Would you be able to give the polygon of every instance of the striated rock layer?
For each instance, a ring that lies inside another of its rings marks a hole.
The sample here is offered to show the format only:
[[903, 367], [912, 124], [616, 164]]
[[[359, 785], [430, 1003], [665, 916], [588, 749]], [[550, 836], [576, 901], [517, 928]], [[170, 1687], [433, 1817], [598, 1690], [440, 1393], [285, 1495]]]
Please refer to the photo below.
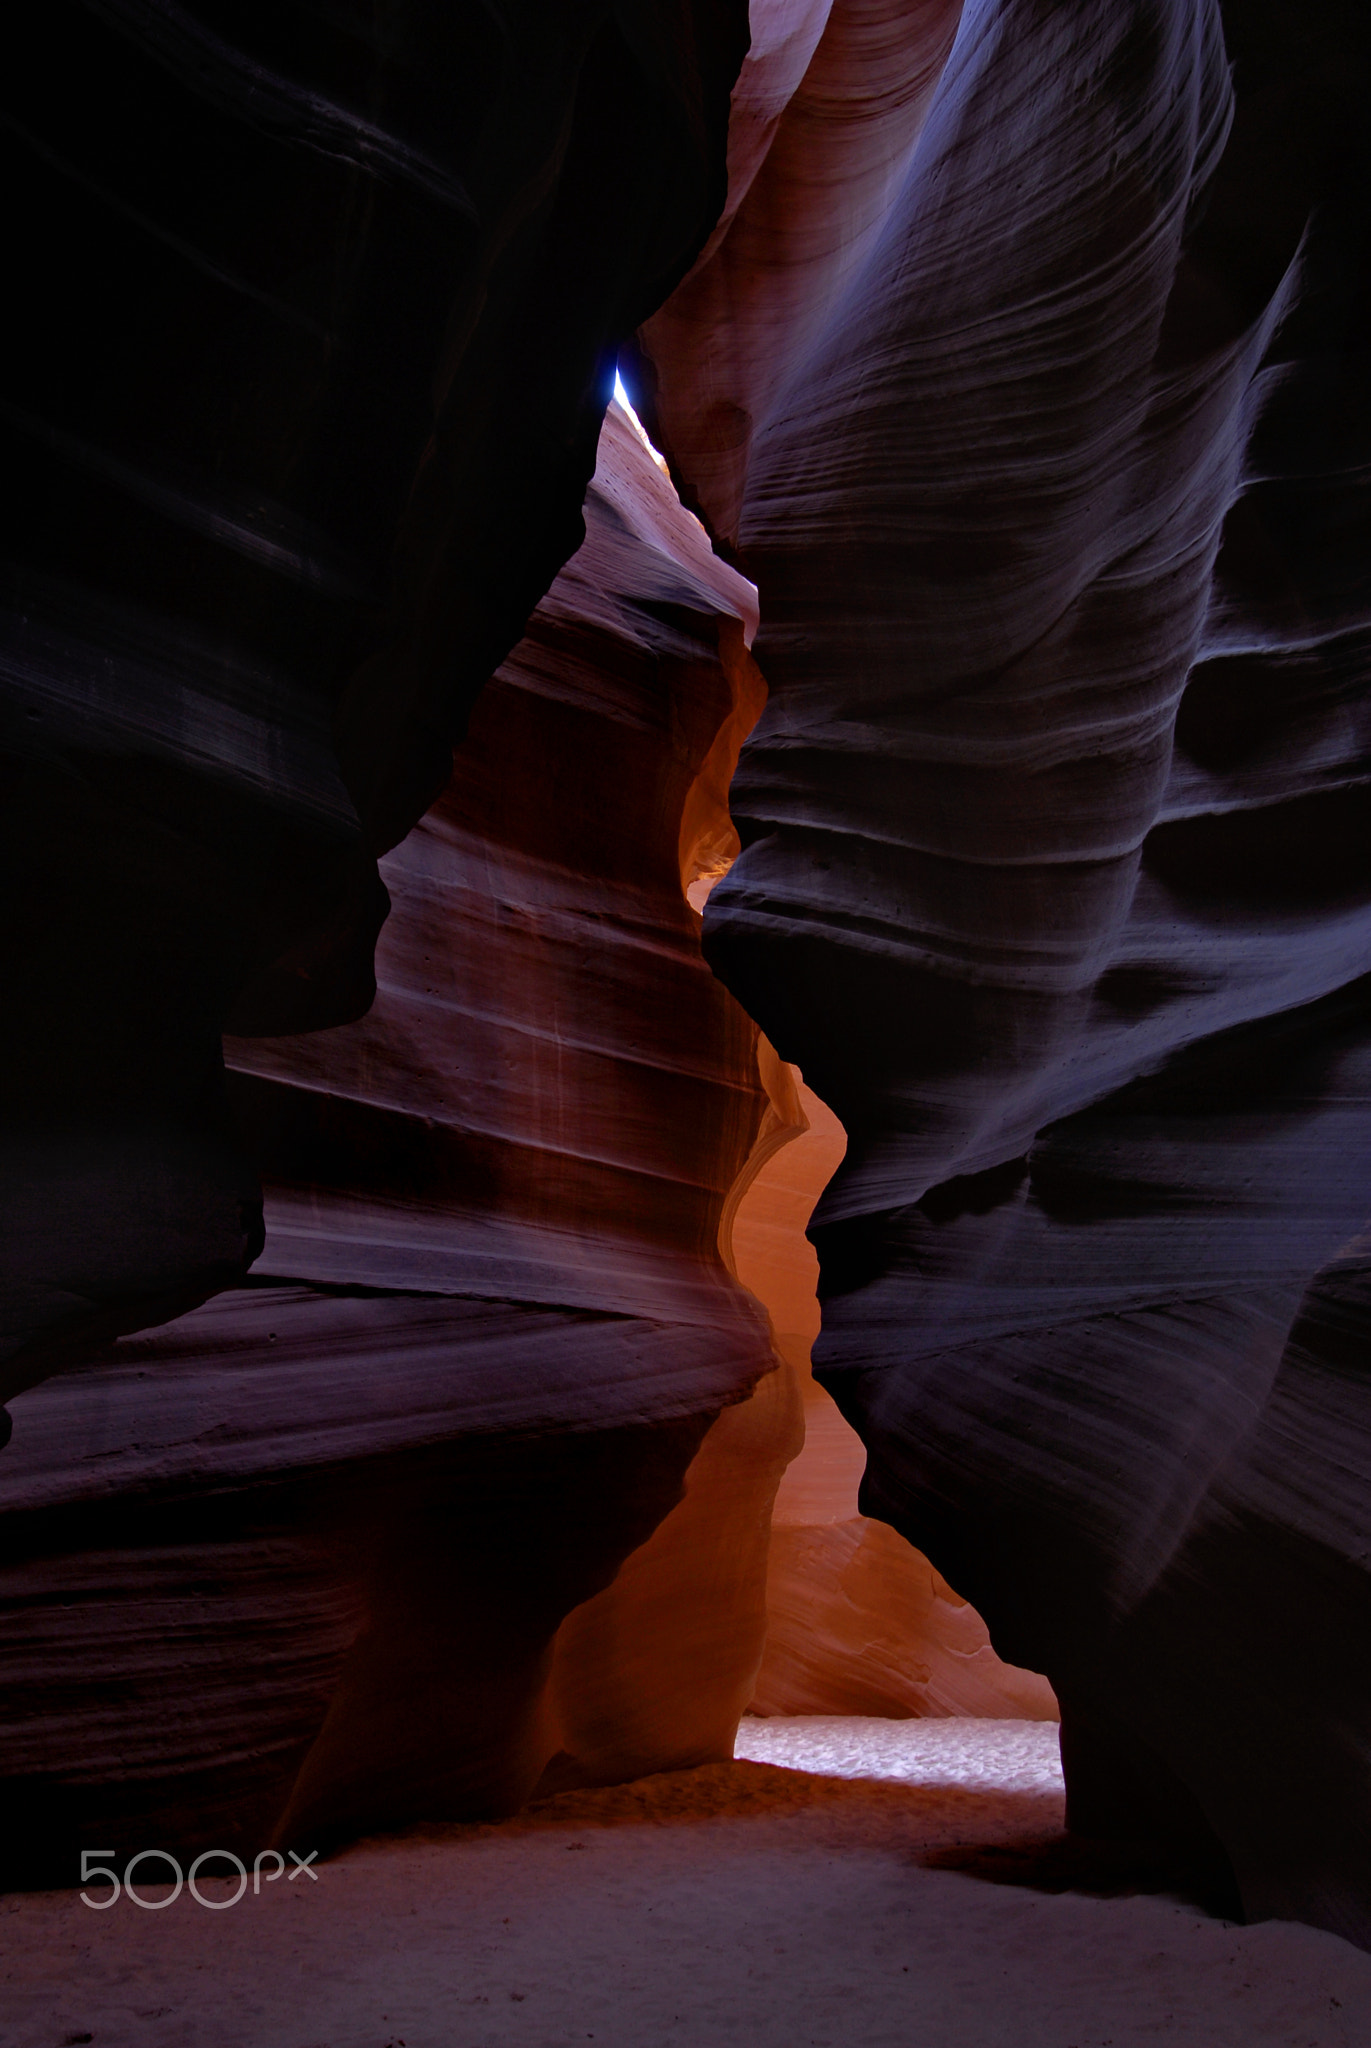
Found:
[[[1170, 1833], [1230, 1862], [1249, 1912], [1304, 1918], [1371, 1943], [1367, 1666], [1371, 1405], [1366, 1382], [1371, 950], [1366, 662], [1368, 30], [1357, 10], [1214, 0], [969, 0], [917, 134], [918, 81], [943, 54], [951, 11], [832, 7], [799, 87], [801, 10], [768, 9], [774, 104], [721, 241], [642, 341], [663, 434], [695, 497], [759, 585], [769, 700], [733, 787], [743, 853], [708, 903], [706, 950], [719, 973], [844, 1122], [850, 1149], [814, 1220], [825, 1304], [818, 1370], [868, 1447], [862, 1503], [917, 1543], [984, 1614], [1000, 1654], [1047, 1673], [1061, 1699], [1071, 1823], [1087, 1832]], [[833, 52], [857, 19], [898, 49], [869, 117], [827, 89]], [[833, 234], [830, 197], [796, 175], [788, 109], [852, 163], [856, 237]], [[739, 331], [707, 356], [690, 337], [732, 305], [729, 248], [771, 229], [772, 276], [748, 253]]]
[[108, 1336], [164, 1320], [239, 1277], [262, 1248], [261, 1192], [223, 1101], [220, 1032], [295, 1033], [356, 1018], [371, 1002], [373, 945], [387, 904], [375, 865], [441, 793], [472, 702], [583, 535], [580, 511], [621, 341], [664, 297], [704, 241], [723, 201], [727, 95], [747, 44], [745, 0], [420, 0], [405, 9], [53, 0], [12, 25], [0, 150], [9, 189], [7, 368], [0, 414], [8, 510], [0, 557], [0, 732], [7, 993], [0, 1053], [0, 1400]]
[[683, 885], [722, 830], [696, 792], [719, 773], [715, 744], [758, 688], [745, 648], [751, 588], [715, 558], [623, 414], [609, 415], [582, 545], [481, 701], [444, 796], [382, 867], [394, 908], [380, 938], [377, 1000], [363, 1021], [308, 1035], [229, 1042], [231, 1101], [266, 1178], [266, 1249], [250, 1282], [17, 1398], [0, 1521], [6, 1878], [70, 1882], [82, 1843], [257, 1850], [273, 1837], [305, 1845], [408, 1817], [511, 1812], [552, 1764], [558, 1782], [590, 1782], [727, 1756], [761, 1656], [769, 1504], [798, 1430], [790, 1382], [776, 1375], [765, 1316], [720, 1259], [719, 1223], [768, 1110], [750, 1024], [705, 965]]

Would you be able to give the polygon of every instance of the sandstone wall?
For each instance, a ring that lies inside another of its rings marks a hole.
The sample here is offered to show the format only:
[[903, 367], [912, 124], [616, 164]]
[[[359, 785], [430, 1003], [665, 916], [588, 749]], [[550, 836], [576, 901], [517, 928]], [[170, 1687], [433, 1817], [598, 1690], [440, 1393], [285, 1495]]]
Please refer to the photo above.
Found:
[[161, 1322], [241, 1276], [262, 1248], [261, 1190], [223, 1098], [220, 1032], [294, 1033], [362, 1016], [374, 993], [373, 950], [387, 902], [375, 865], [442, 793], [471, 705], [582, 536], [581, 509], [621, 341], [663, 299], [705, 239], [723, 201], [728, 94], [748, 41], [744, 0], [421, 1], [382, 23], [363, 9], [221, 6], [206, 10], [54, 0], [13, 23], [1, 154], [12, 227], [2, 441], [8, 482], [0, 570], [0, 736], [7, 999], [0, 1025], [0, 1401], [111, 1335]]
[[1007, 1667], [995, 1654], [982, 1619], [895, 1529], [858, 1512], [858, 1496], [867, 1456], [860, 1438], [812, 1375], [810, 1353], [820, 1329], [817, 1258], [804, 1233], [815, 1204], [842, 1160], [847, 1140], [835, 1115], [792, 1070], [804, 1131], [767, 1159], [737, 1204], [731, 1243], [738, 1274], [765, 1305], [802, 1404], [805, 1443], [781, 1478], [772, 1518], [767, 1574], [765, 1650], [750, 1704], [754, 1714], [854, 1714], [901, 1717], [969, 1714], [1005, 1718], [1054, 1719], [1058, 1711], [1050, 1686], [1037, 1673]]
[[[645, 387], [681, 476], [759, 586], [768, 701], [733, 786], [742, 853], [707, 905], [706, 953], [776, 1045], [842, 1118], [849, 1151], [814, 1218], [825, 1316], [816, 1369], [867, 1447], [862, 1506], [904, 1532], [984, 1615], [999, 1654], [1048, 1674], [1061, 1699], [1072, 1823], [1089, 1832], [1166, 1832], [1232, 1864], [1247, 1905], [1371, 1938], [1366, 1858], [1368, 1686], [1348, 1648], [1366, 1633], [1371, 1419], [1363, 1378], [1368, 1016], [1366, 689], [1366, 23], [1338, 5], [968, 0], [948, 53], [954, 11], [832, 7], [826, 17], [769, 7], [752, 90], [767, 112], [725, 234], [642, 338]], [[830, 59], [857, 19], [897, 40], [884, 99], [829, 94]], [[851, 234], [831, 233], [835, 185], [808, 186], [790, 151], [790, 115], [853, 164]], [[716, 320], [737, 344], [700, 348]]]
[[768, 1111], [751, 1025], [704, 964], [682, 865], [682, 820], [709, 815], [689, 800], [746, 688], [751, 589], [715, 558], [622, 413], [607, 420], [583, 544], [483, 697], [443, 798], [381, 866], [393, 906], [377, 948], [377, 1000], [363, 1021], [305, 1035], [228, 1041], [230, 1100], [266, 1184], [266, 1246], [250, 1281], [17, 1397], [0, 1501], [6, 1878], [69, 1882], [82, 1842], [259, 1849], [273, 1836], [310, 1845], [413, 1817], [508, 1812], [524, 1801], [550, 1765], [572, 1783], [727, 1755], [761, 1655], [769, 1501], [797, 1434], [790, 1384], [777, 1375], [764, 1315], [721, 1261], [719, 1221]]

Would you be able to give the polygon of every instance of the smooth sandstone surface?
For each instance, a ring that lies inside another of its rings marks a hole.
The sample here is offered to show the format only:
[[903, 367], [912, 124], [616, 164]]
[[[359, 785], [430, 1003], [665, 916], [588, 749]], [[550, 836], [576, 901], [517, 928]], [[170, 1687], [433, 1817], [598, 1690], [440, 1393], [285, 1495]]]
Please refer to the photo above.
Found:
[[[814, 1218], [825, 1316], [815, 1368], [867, 1446], [861, 1504], [906, 1534], [983, 1614], [1001, 1654], [1048, 1675], [1063, 1705], [1070, 1813], [1085, 1832], [1169, 1832], [1228, 1860], [1251, 1914], [1292, 1914], [1370, 1941], [1367, 1632], [1371, 1418], [1367, 1393], [1368, 1011], [1365, 472], [1366, 21], [1359, 11], [1248, 1], [973, 1], [899, 30], [890, 101], [823, 99], [829, 41], [852, 13], [765, 9], [776, 94], [723, 236], [642, 339], [655, 418], [682, 480], [760, 588], [758, 659], [771, 691], [732, 788], [742, 852], [706, 907], [706, 953], [772, 1041], [842, 1118], [849, 1149]], [[832, 186], [792, 176], [787, 108], [862, 167], [853, 235], [832, 235]], [[728, 250], [739, 239], [739, 346], [702, 347], [713, 323], [731, 333]], [[752, 215], [774, 192], [773, 266], [749, 254]]]
[[804, 1233], [815, 1203], [842, 1160], [846, 1139], [835, 1115], [791, 1069], [803, 1130], [768, 1155], [744, 1191], [732, 1215], [731, 1244], [738, 1275], [766, 1307], [802, 1409], [805, 1441], [780, 1480], [771, 1521], [767, 1567], [765, 1648], [750, 1702], [754, 1715], [1007, 1715], [1054, 1720], [1058, 1711], [1049, 1684], [1037, 1674], [1008, 1667], [994, 1654], [984, 1622], [894, 1528], [858, 1514], [858, 1493], [867, 1455], [859, 1437], [812, 1375], [809, 1352], [819, 1331], [818, 1260]]
[[763, 0], [751, 8], [752, 43], [733, 92], [728, 145], [729, 191], [724, 213], [686, 280], [637, 335], [644, 410], [684, 493], [722, 542], [735, 547], [752, 448], [785, 395], [791, 371], [833, 318], [841, 318], [904, 177], [961, 14], [961, 0]]
[[52, 2], [13, 23], [0, 154], [13, 226], [3, 412], [7, 520], [0, 546], [0, 745], [5, 1003], [0, 1025], [0, 1400], [115, 1335], [166, 1321], [240, 1278], [263, 1247], [256, 1165], [223, 1102], [220, 1032], [297, 1033], [360, 1017], [374, 996], [373, 952], [387, 903], [376, 865], [442, 793], [473, 702], [584, 535], [581, 512], [620, 345], [675, 284], [707, 237], [724, 199], [728, 95], [748, 43], [744, 0], [422, 0], [383, 22], [362, 8]]
[[[1, 1351], [17, 1429], [1, 1470], [5, 1872], [66, 1876], [79, 1843], [330, 1841], [420, 1815], [509, 1813], [533, 1794], [713, 1758], [678, 1796], [741, 1796], [722, 1754], [746, 1698], [926, 1712], [1061, 1706], [1068, 1819], [1085, 1837], [1161, 1837], [1236, 1886], [1244, 1908], [1371, 1940], [1366, 1641], [1371, 1481], [1366, 473], [1367, 18], [1342, 0], [758, 1], [748, 62], [741, 5], [418, 6], [385, 32], [339, 9], [208, 17], [115, 3], [30, 10], [16, 31], [14, 348], [3, 632], [6, 955]], [[754, 1249], [781, 1289], [771, 1323], [740, 1287], [740, 1228], [794, 1128], [793, 1063], [841, 1119], [848, 1149], [815, 1214], [828, 1406], [798, 1376], [812, 1322], [763, 1227]], [[751, 585], [715, 558], [623, 417], [599, 429], [619, 344], [638, 325], [634, 386], [682, 489]], [[801, 1405], [815, 1426], [788, 1489]]]
[[[505, 1812], [520, 1806], [553, 1760], [571, 1783], [726, 1757], [762, 1651], [767, 1520], [778, 1475], [799, 1441], [793, 1391], [777, 1374], [764, 1313], [732, 1277], [719, 1250], [720, 1220], [769, 1109], [750, 1023], [703, 963], [681, 843], [722, 830], [692, 794], [747, 689], [751, 587], [716, 559], [626, 417], [614, 411], [605, 427], [586, 540], [482, 700], [445, 797], [383, 865], [392, 908], [378, 947], [378, 995], [366, 1019], [322, 1033], [229, 1041], [231, 1099], [266, 1182], [266, 1247], [250, 1282], [17, 1398], [2, 1493], [5, 1867], [10, 1882], [69, 1873], [93, 1836], [174, 1846], [334, 1837], [407, 1817]], [[666, 1517], [648, 1557], [595, 1602]]]

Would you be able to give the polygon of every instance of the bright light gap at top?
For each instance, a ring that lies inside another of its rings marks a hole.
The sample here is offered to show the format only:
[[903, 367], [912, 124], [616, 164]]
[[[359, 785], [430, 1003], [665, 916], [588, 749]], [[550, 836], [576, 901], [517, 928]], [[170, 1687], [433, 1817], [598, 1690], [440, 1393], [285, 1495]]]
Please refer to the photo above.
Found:
[[626, 415], [631, 425], [663, 474], [669, 474], [667, 463], [650, 439], [632, 405], [621, 377], [616, 367], [614, 387], [614, 399]]

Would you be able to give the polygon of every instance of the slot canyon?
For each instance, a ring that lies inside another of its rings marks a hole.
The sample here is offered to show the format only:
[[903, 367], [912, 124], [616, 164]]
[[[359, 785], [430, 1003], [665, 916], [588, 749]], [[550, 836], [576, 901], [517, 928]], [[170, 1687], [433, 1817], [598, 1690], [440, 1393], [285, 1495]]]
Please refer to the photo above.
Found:
[[5, 2048], [479, 2048], [578, 2041], [776, 2048], [1354, 2048], [1371, 2041], [1371, 90], [1371, 16], [1339, 0], [51, 0], [14, 23], [3, 136], [11, 181], [1, 764], [6, 845], [0, 1328], [0, 2043]]

